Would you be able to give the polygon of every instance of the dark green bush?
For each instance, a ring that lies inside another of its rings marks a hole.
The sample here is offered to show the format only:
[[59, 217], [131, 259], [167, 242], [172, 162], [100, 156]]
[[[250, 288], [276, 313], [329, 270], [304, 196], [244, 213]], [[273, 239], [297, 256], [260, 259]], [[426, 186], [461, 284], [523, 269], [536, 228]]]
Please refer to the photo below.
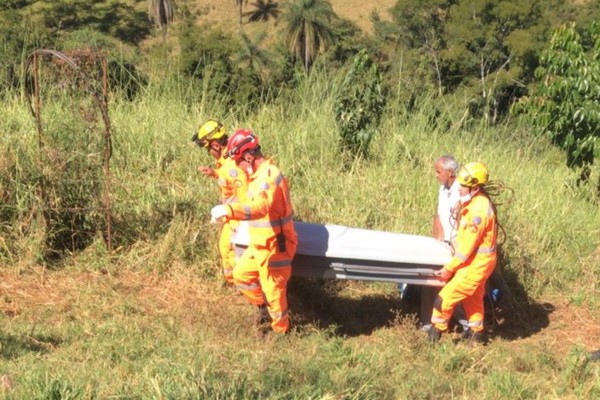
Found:
[[336, 121], [341, 137], [342, 149], [350, 151], [354, 155], [367, 155], [371, 141], [376, 132], [377, 128], [385, 103], [381, 85], [381, 76], [377, 64], [373, 63], [366, 51], [361, 51], [354, 59], [352, 65], [348, 71], [342, 84], [334, 106]]

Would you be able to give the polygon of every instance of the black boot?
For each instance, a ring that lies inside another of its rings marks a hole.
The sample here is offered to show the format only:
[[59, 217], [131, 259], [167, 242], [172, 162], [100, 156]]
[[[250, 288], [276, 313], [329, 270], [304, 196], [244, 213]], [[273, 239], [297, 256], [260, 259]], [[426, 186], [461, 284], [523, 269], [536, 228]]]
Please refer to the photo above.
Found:
[[428, 332], [428, 339], [430, 343], [437, 343], [440, 339], [443, 331], [440, 330], [433, 325], [432, 325]]
[[257, 311], [256, 318], [255, 322], [260, 331], [264, 333], [268, 331], [270, 328], [271, 319], [267, 308], [266, 304], [257, 306]]
[[469, 344], [480, 344], [484, 345], [487, 344], [487, 334], [485, 330], [477, 332], [474, 331], [470, 329], [464, 331], [461, 336], [461, 340], [465, 341]]
[[466, 327], [467, 328], [463, 328], [463, 330], [460, 335], [460, 340], [463, 341], [470, 340], [473, 333], [470, 328]]

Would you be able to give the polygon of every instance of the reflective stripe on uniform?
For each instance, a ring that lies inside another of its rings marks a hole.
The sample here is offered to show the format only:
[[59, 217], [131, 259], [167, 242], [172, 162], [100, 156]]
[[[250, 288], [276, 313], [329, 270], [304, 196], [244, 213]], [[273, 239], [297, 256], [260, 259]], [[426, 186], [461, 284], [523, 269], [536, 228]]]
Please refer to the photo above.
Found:
[[286, 310], [282, 312], [271, 312], [269, 309], [269, 315], [274, 319], [278, 319], [283, 318], [283, 317], [288, 315], [289, 311], [287, 310]]
[[277, 227], [281, 227], [292, 220], [292, 215], [287, 216], [280, 219], [267, 221], [263, 220], [252, 220], [248, 222], [248, 226], [255, 228], [264, 228]]
[[490, 254], [495, 252], [496, 250], [496, 246], [492, 246], [491, 248], [487, 247], [479, 247], [477, 251], [478, 254]]
[[467, 256], [466, 256], [461, 253], [457, 251], [454, 256], [464, 262], [465, 261], [467, 260]]
[[258, 288], [261, 286], [256, 282], [249, 285], [241, 284], [235, 286], [241, 290], [246, 290], [250, 291]]
[[289, 266], [291, 265], [291, 261], [290, 259], [287, 259], [283, 260], [273, 261], [269, 260], [268, 265], [268, 267], [273, 267], [273, 268]]
[[224, 200], [224, 204], [228, 204], [238, 202], [238, 200], [237, 196], [233, 196], [233, 197], [228, 198]]
[[274, 181], [277, 186], [279, 186], [283, 180], [284, 178], [284, 176], [281, 172], [275, 179]]
[[431, 322], [437, 324], [447, 324], [448, 322], [448, 320], [439, 317], [433, 316], [431, 318]]
[[470, 327], [479, 327], [483, 326], [483, 321], [472, 321], [468, 323], [469, 328]]

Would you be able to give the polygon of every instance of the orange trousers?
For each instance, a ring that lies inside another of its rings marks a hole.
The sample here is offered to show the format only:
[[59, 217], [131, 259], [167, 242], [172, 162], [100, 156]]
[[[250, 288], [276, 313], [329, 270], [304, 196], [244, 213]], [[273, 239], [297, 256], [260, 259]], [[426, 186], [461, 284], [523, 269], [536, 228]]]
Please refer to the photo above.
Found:
[[229, 222], [222, 223], [221, 230], [219, 240], [219, 250], [224, 278], [228, 283], [233, 283], [233, 269], [235, 265], [236, 261], [235, 251], [231, 242], [231, 238], [233, 231], [232, 227]]
[[291, 260], [295, 252], [295, 246], [288, 242], [286, 252], [280, 254], [277, 250], [251, 245], [247, 248], [236, 264], [233, 273], [234, 284], [250, 303], [257, 306], [266, 304], [272, 320], [271, 326], [274, 332], [284, 333], [289, 330], [289, 321], [287, 297], [287, 284], [291, 275]]
[[458, 270], [454, 277], [442, 288], [434, 302], [434, 306], [431, 319], [432, 324], [439, 330], [444, 331], [448, 330], [448, 324], [453, 314], [455, 306], [462, 302], [468, 323], [468, 327], [475, 332], [481, 332], [484, 328], [484, 299], [486, 280], [470, 280], [468, 277], [468, 267]]

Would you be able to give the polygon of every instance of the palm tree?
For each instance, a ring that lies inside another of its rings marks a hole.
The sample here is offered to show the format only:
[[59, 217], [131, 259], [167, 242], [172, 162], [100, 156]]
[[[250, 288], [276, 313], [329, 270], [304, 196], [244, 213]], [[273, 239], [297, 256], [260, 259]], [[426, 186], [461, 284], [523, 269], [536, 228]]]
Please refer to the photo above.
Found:
[[335, 14], [329, 0], [297, 0], [289, 6], [289, 11], [284, 15], [287, 22], [287, 40], [290, 52], [296, 57], [303, 60], [305, 70], [308, 70], [319, 52], [326, 50], [329, 44], [334, 38], [330, 23]]
[[148, 11], [150, 20], [154, 22], [159, 28], [166, 28], [167, 25], [173, 22], [174, 18], [174, 9], [172, 0], [149, 0], [149, 7]]
[[235, 0], [237, 5], [239, 9], [239, 24], [241, 27], [242, 23], [243, 9], [243, 5], [248, 3], [248, 0]]
[[149, 0], [148, 6], [149, 6], [148, 10], [149, 18], [159, 28], [163, 30], [164, 38], [166, 42], [167, 35], [168, 25], [174, 21], [174, 7], [173, 0]]
[[234, 56], [234, 62], [239, 65], [251, 68], [257, 76], [259, 76], [262, 82], [264, 83], [268, 75], [269, 68], [272, 65], [270, 53], [259, 46], [266, 36], [266, 32], [263, 32], [258, 35], [254, 41], [244, 32], [240, 32], [242, 41], [242, 45], [239, 50]]
[[272, 0], [258, 0], [252, 4], [255, 8], [254, 10], [246, 13], [248, 15], [249, 21], [253, 22], [258, 21], [267, 21], [271, 18], [276, 19], [280, 16], [280, 12], [278, 3]]

